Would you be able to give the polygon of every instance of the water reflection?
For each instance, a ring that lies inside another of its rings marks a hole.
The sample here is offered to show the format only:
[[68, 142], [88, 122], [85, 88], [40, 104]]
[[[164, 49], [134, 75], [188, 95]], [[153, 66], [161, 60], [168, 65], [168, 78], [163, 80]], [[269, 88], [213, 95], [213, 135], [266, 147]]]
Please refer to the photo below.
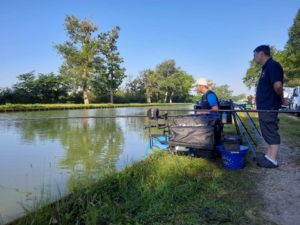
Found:
[[[70, 121], [71, 126], [63, 133], [60, 139], [62, 145], [66, 152], [64, 159], [60, 161], [60, 166], [63, 168], [69, 168], [73, 172], [69, 182], [73, 187], [72, 183], [76, 182], [80, 179], [87, 179], [92, 178], [94, 179], [101, 176], [102, 172], [109, 170], [114, 170], [116, 162], [123, 151], [124, 139], [123, 131], [115, 119], [82, 119], [81, 123], [78, 121]], [[89, 116], [89, 111], [84, 109], [83, 114], [84, 118]], [[94, 115], [97, 116], [99, 112]]]
[[[93, 118], [87, 119], [47, 119], [51, 117], [89, 117], [121, 115], [144, 115], [148, 108], [134, 108], [102, 109], [35, 112], [0, 114], [1, 143], [0, 150], [0, 214], [6, 222], [17, 216], [22, 212], [20, 202], [31, 205], [35, 197], [40, 198], [42, 189], [48, 195], [54, 196], [58, 194], [65, 195], [79, 182], [83, 182], [100, 177], [105, 172], [122, 168], [126, 164], [142, 159], [145, 154], [145, 150], [148, 143], [148, 136], [144, 129], [145, 118], [109, 119], [97, 119]], [[32, 118], [41, 120], [19, 120]]]

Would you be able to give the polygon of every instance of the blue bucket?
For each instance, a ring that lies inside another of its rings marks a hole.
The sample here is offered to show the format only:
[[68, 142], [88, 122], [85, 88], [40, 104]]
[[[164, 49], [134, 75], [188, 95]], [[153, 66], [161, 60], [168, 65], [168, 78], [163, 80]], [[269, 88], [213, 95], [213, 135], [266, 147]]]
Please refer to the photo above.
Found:
[[226, 150], [222, 147], [224, 146], [217, 146], [217, 150], [221, 152], [223, 161], [223, 164], [224, 168], [233, 170], [236, 169], [243, 169], [245, 166], [245, 157], [249, 147], [241, 145], [239, 150]]

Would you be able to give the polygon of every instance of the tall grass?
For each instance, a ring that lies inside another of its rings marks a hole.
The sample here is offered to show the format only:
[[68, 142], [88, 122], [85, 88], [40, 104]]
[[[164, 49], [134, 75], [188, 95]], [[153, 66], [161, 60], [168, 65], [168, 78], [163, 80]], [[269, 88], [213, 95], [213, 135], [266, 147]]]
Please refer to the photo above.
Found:
[[120, 172], [114, 173], [87, 187], [81, 187], [74, 190], [73, 194], [61, 200], [44, 207], [22, 219], [13, 224], [139, 224], [247, 224], [246, 211], [251, 209], [253, 202], [251, 195], [252, 179], [250, 175], [244, 171], [225, 171], [220, 166], [205, 159], [195, 158], [191, 159], [183, 156], [176, 156], [160, 152], [152, 155], [147, 159], [132, 165]]

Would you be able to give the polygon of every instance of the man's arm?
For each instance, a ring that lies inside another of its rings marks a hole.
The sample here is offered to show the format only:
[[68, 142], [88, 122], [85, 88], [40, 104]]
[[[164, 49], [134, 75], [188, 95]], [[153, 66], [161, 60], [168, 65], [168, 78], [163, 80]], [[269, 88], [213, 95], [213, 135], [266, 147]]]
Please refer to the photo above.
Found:
[[273, 83], [273, 88], [277, 95], [279, 95], [283, 101], [283, 86], [281, 81], [277, 81]]
[[287, 105], [289, 104], [287, 99], [284, 98], [283, 93], [283, 70], [280, 64], [278, 63], [276, 64], [274, 64], [272, 68], [271, 66], [271, 71], [272, 77], [271, 75], [270, 80], [273, 84], [273, 89], [276, 93], [279, 97], [280, 95], [282, 105]]
[[281, 98], [282, 105], [287, 106], [291, 104], [290, 100], [288, 98], [284, 98], [283, 93], [283, 85], [281, 81], [278, 81], [273, 83], [273, 88], [277, 95], [278, 94]]
[[209, 93], [207, 97], [208, 102], [211, 107], [211, 110], [219, 110], [219, 108], [217, 98], [215, 95], [216, 94]]

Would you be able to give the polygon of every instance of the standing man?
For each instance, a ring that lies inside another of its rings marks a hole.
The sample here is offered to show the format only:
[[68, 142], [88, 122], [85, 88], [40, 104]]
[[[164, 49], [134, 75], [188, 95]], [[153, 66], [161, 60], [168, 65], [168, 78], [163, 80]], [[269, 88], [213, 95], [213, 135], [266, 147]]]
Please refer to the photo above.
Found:
[[[276, 110], [280, 109], [282, 104], [287, 104], [286, 100], [283, 97], [283, 70], [280, 64], [272, 59], [270, 52], [270, 47], [266, 45], [262, 45], [257, 47], [254, 51], [254, 61], [259, 64], [262, 65], [262, 69], [257, 88], [256, 93], [256, 105], [258, 110]], [[280, 140], [280, 136], [278, 132], [279, 126], [278, 128], [279, 121], [278, 117], [278, 113], [259, 113], [259, 122], [262, 135], [264, 139], [268, 145], [267, 153], [262, 157], [257, 159], [257, 165], [261, 167], [268, 168], [274, 168], [278, 167], [277, 156], [279, 150]]]

